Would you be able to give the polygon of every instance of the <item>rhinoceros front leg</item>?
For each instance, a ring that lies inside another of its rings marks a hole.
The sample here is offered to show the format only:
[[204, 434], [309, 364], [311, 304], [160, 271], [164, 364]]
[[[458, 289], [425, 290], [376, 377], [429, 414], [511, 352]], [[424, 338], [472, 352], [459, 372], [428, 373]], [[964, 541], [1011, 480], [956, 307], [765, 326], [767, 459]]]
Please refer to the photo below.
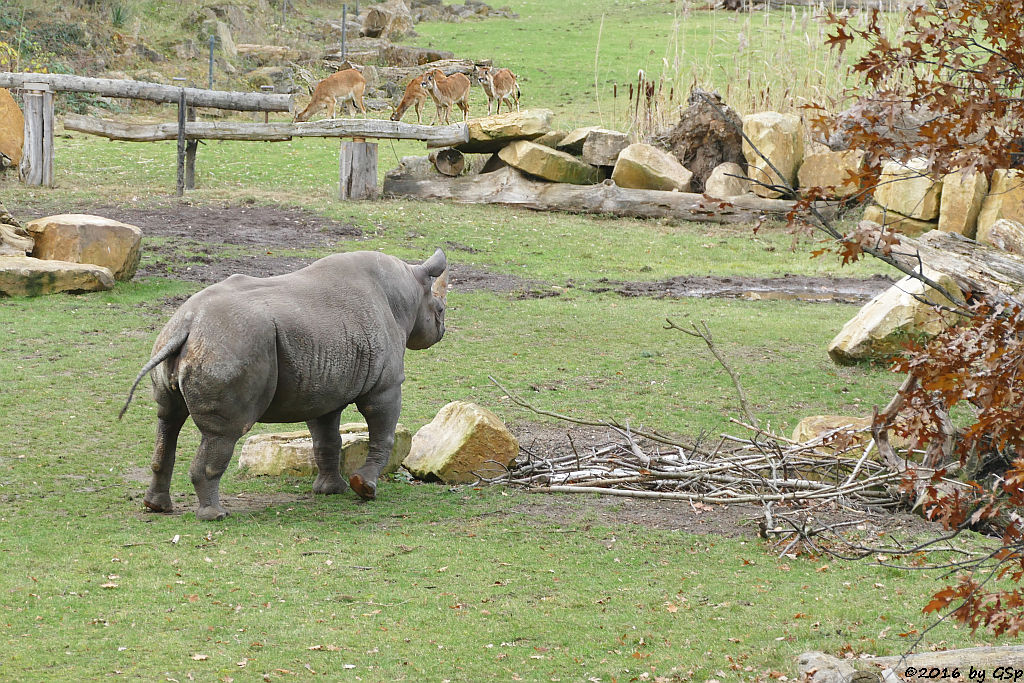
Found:
[[313, 493], [326, 495], [342, 493], [348, 489], [348, 485], [342, 478], [340, 472], [340, 460], [341, 438], [339, 432], [340, 417], [343, 409], [339, 410], [306, 423], [312, 438], [314, 459], [318, 469], [318, 475], [313, 485]]
[[364, 500], [372, 500], [376, 497], [377, 480], [382, 469], [388, 463], [394, 443], [394, 436], [401, 408], [401, 385], [357, 401], [357, 407], [366, 420], [369, 431], [369, 450], [366, 462], [351, 475], [349, 483], [353, 490]]
[[212, 435], [204, 433], [196, 456], [190, 468], [190, 476], [196, 491], [199, 502], [197, 518], [203, 521], [212, 521], [224, 519], [229, 513], [219, 502], [219, 483], [233, 453], [234, 447], [241, 434], [228, 436]]
[[178, 436], [183, 425], [188, 416], [187, 410], [166, 411], [161, 408], [158, 418], [157, 434], [154, 453], [151, 465], [152, 473], [151, 482], [143, 500], [144, 506], [151, 511], [168, 513], [173, 511], [173, 505], [169, 492], [170, 483], [175, 461], [175, 456]]

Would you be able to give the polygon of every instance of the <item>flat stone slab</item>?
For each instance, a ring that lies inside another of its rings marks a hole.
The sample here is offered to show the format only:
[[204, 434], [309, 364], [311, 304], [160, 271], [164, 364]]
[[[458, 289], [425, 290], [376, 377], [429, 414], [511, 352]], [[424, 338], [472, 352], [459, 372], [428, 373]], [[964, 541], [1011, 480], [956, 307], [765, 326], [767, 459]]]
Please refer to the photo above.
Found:
[[37, 259], [32, 257], [6, 256], [0, 258], [0, 294], [8, 296], [36, 296], [64, 292], [72, 293], [110, 290], [114, 287], [115, 281], [113, 274], [108, 268], [92, 264], [84, 264], [61, 261]]
[[511, 142], [518, 140], [533, 140], [551, 131], [552, 111], [547, 109], [532, 109], [515, 112], [511, 112], [473, 119], [467, 122], [469, 141], [455, 146], [459, 151], [467, 153], [477, 153], [496, 152]]
[[567, 153], [524, 140], [512, 142], [498, 152], [499, 158], [511, 166], [530, 174], [552, 182], [585, 185], [597, 183], [600, 179], [600, 173], [598, 169]]
[[[243, 445], [239, 461], [239, 469], [249, 475], [280, 476], [284, 475], [307, 476], [316, 474], [318, 470], [313, 455], [313, 441], [307, 430], [288, 432], [260, 434], [249, 436]], [[365, 463], [369, 446], [369, 436], [366, 423], [346, 423], [339, 427], [342, 440], [340, 467], [343, 479], [347, 480], [353, 472]], [[391, 456], [380, 474], [388, 474], [396, 471], [409, 452], [412, 438], [410, 430], [398, 424]]]

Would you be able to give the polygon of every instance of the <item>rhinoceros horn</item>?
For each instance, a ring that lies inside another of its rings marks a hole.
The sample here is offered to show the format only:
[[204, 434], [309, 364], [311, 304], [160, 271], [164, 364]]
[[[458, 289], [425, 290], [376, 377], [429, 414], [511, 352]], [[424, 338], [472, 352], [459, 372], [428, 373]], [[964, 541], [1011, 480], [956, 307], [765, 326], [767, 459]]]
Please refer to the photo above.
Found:
[[446, 268], [440, 276], [439, 275], [431, 287], [433, 295], [442, 299], [442, 301], [446, 301], [446, 296], [448, 284], [448, 271]]

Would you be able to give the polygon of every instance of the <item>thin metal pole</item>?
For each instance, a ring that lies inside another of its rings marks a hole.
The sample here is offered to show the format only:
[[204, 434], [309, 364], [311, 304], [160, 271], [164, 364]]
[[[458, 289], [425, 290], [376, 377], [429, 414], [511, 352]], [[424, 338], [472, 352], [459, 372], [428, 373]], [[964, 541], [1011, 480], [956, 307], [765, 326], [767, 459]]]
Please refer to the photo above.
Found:
[[214, 59], [215, 35], [211, 34], [209, 38], [209, 89], [213, 90], [214, 74]]
[[283, 28], [285, 26], [288, 0], [282, 0], [282, 17], [281, 24]]
[[346, 60], [346, 45], [347, 23], [347, 4], [343, 4], [343, 13], [341, 44], [342, 60]]

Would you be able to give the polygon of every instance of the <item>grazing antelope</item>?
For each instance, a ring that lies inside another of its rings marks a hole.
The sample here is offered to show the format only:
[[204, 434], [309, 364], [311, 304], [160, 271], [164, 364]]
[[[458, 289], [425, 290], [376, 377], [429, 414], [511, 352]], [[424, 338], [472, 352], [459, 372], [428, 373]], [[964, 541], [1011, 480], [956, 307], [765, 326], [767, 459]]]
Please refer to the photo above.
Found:
[[505, 67], [494, 72], [488, 65], [476, 68], [477, 79], [488, 98], [488, 114], [491, 114], [492, 104], [496, 99], [497, 105], [495, 113], [500, 113], [500, 108], [502, 101], [506, 102], [508, 111], [510, 112], [514, 101], [516, 110], [519, 111], [519, 102], [520, 92], [517, 81], [517, 76]]
[[450, 113], [452, 104], [457, 104], [464, 113], [464, 121], [468, 119], [468, 102], [470, 87], [470, 79], [462, 73], [455, 73], [445, 78], [442, 72], [436, 70], [425, 75], [422, 80], [422, 89], [430, 94], [444, 119], [445, 124], [450, 123]]
[[294, 120], [300, 122], [306, 121], [321, 109], [325, 107], [329, 108], [328, 118], [334, 118], [336, 108], [339, 102], [343, 105], [348, 102], [354, 116], [356, 107], [365, 115], [366, 111], [363, 101], [366, 80], [356, 69], [346, 69], [335, 73], [319, 82], [314, 90], [309, 105], [301, 112], [296, 115]]
[[[422, 86], [422, 80], [426, 74], [412, 78], [406, 88], [402, 100], [395, 109], [390, 118], [393, 121], [399, 121], [410, 106], [414, 107], [417, 117], [417, 122], [421, 124], [421, 108], [424, 101], [427, 97], [427, 93]], [[438, 107], [436, 113], [435, 124], [440, 117], [440, 108]], [[443, 72], [439, 69], [433, 69], [432, 72], [443, 76]]]

